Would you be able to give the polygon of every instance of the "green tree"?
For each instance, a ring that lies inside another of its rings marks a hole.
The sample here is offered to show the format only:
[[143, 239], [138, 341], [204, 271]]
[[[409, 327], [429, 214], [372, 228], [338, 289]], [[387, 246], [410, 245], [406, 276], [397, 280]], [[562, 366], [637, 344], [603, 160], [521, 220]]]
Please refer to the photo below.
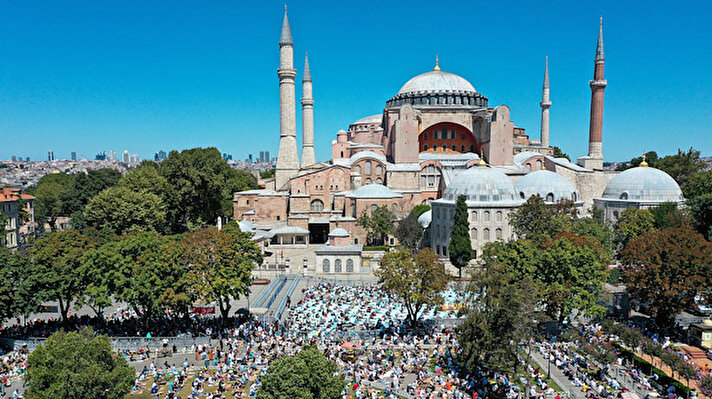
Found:
[[411, 253], [415, 253], [420, 247], [421, 241], [423, 237], [424, 230], [418, 221], [418, 217], [412, 212], [406, 217], [398, 222], [395, 232], [395, 236], [403, 247], [411, 251]]
[[712, 194], [712, 171], [703, 171], [705, 172], [700, 172], [693, 175], [689, 178], [682, 188], [685, 198], [689, 200], [705, 194]]
[[[638, 167], [643, 160], [643, 156], [642, 156], [632, 158], [630, 162], [626, 163], [620, 164], [616, 170], [619, 171], [623, 171], [634, 167]], [[648, 163], [649, 167], [657, 167], [656, 165], [659, 158], [657, 152], [653, 151], [649, 151], [644, 154], [646, 162]]]
[[91, 199], [84, 212], [86, 223], [90, 226], [100, 230], [106, 228], [112, 229], [119, 235], [134, 231], [154, 231], [163, 232], [165, 228], [165, 205], [158, 195], [148, 192], [137, 192], [122, 186], [107, 188]]
[[263, 180], [264, 179], [274, 178], [275, 176], [276, 169], [272, 168], [272, 169], [265, 170], [260, 172], [260, 176]]
[[108, 188], [116, 185], [121, 177], [121, 173], [117, 170], [110, 168], [101, 168], [103, 169], [92, 170], [87, 173], [78, 173], [72, 177], [72, 183], [70, 188], [61, 194], [62, 208], [63, 215], [72, 215], [81, 213], [90, 200], [100, 192]]
[[341, 393], [346, 384], [343, 375], [337, 373], [337, 365], [328, 359], [314, 345], [303, 350], [294, 356], [285, 355], [277, 359], [268, 366], [267, 373], [263, 378], [257, 397], [270, 399], [275, 398], [317, 399], [341, 399]]
[[707, 168], [706, 163], [700, 159], [700, 151], [691, 148], [684, 152], [679, 148], [677, 154], [665, 156], [655, 163], [654, 167], [655, 167], [664, 171], [674, 178], [681, 187], [685, 187], [688, 180], [695, 174]]
[[528, 198], [524, 204], [509, 214], [509, 222], [517, 236], [521, 238], [527, 238], [540, 243], [552, 238], [558, 233], [570, 230], [577, 216], [577, 211], [572, 201], [564, 201], [554, 205], [547, 205], [540, 196], [535, 195]]
[[563, 152], [558, 146], [554, 146], [552, 156], [555, 158], [565, 158], [570, 161], [570, 159], [569, 155]]
[[613, 241], [614, 236], [611, 228], [604, 222], [603, 213], [602, 211], [596, 208], [592, 208], [589, 216], [575, 219], [571, 231], [580, 236], [588, 237], [596, 239], [607, 253], [608, 257], [613, 258], [615, 247]]
[[712, 289], [712, 281], [709, 277], [712, 273], [712, 243], [708, 242], [698, 233], [690, 229], [669, 229], [661, 231], [650, 231], [629, 242], [620, 255], [624, 278], [628, 291], [632, 297], [643, 303], [649, 303], [659, 328], [673, 327], [675, 317], [680, 311], [691, 304], [696, 294]]
[[675, 202], [667, 202], [648, 209], [654, 217], [654, 227], [659, 230], [662, 230], [670, 228], [687, 228], [692, 227], [687, 213], [681, 209], [680, 210]]
[[408, 320], [413, 323], [417, 323], [419, 313], [427, 305], [440, 305], [444, 299], [440, 294], [447, 285], [449, 278], [438, 258], [431, 250], [426, 248], [413, 256], [407, 251], [402, 250], [394, 252], [387, 252], [379, 262], [379, 268], [374, 272], [382, 289], [402, 301], [408, 312]]
[[387, 206], [383, 206], [379, 207], [371, 208], [371, 215], [365, 210], [357, 220], [357, 225], [367, 230], [367, 241], [371, 244], [383, 245], [386, 241], [387, 236], [394, 233], [394, 223], [395, 215], [389, 210]]
[[462, 278], [462, 269], [468, 265], [475, 256], [471, 243], [469, 228], [468, 215], [465, 195], [459, 195], [456, 200], [455, 211], [448, 249], [450, 262], [458, 269], [458, 276]]
[[67, 314], [71, 304], [81, 296], [86, 286], [87, 282], [83, 280], [80, 270], [82, 256], [95, 245], [90, 239], [75, 231], [60, 231], [37, 240], [30, 253], [33, 260], [33, 273], [41, 289], [41, 297], [46, 300], [56, 300], [59, 304], [59, 308], [63, 321], [67, 322]]
[[712, 240], [712, 193], [711, 193], [698, 196], [688, 201], [687, 203], [692, 219], [692, 223], [696, 230], [705, 236], [708, 240]]
[[122, 177], [118, 184], [120, 186], [141, 194], [150, 193], [155, 195], [160, 198], [166, 212], [165, 223], [166, 228], [158, 231], [164, 230], [169, 232], [178, 233], [184, 232], [186, 228], [183, 215], [179, 213], [179, 199], [178, 194], [174, 188], [159, 172], [159, 165], [153, 162], [143, 162], [140, 167], [133, 169], [128, 173]]
[[424, 213], [431, 210], [431, 206], [427, 204], [419, 204], [412, 208], [410, 212], [409, 211], [409, 215], [414, 215], [416, 219], [422, 215]]
[[27, 315], [37, 310], [40, 303], [39, 294], [35, 277], [32, 272], [32, 267], [28, 257], [16, 252], [12, 252], [5, 248], [0, 248], [0, 323], [15, 316]]
[[639, 209], [633, 207], [629, 207], [622, 212], [616, 222], [614, 229], [614, 242], [619, 252], [625, 248], [630, 241], [643, 234], [655, 229], [655, 219], [653, 215], [649, 210]]
[[462, 369], [472, 373], [477, 371], [492, 372], [515, 372], [519, 364], [518, 358], [519, 352], [518, 345], [529, 338], [533, 330], [534, 313], [532, 304], [538, 302], [536, 286], [529, 276], [518, 276], [507, 271], [503, 264], [493, 263], [474, 273], [471, 288], [470, 302], [466, 309], [466, 317], [456, 331], [461, 348], [457, 357], [457, 361]]
[[243, 233], [235, 226], [237, 230], [227, 229], [220, 231], [213, 229], [205, 229], [188, 235], [181, 243], [184, 263], [188, 271], [186, 276], [189, 284], [196, 298], [210, 302], [214, 301], [218, 303], [223, 322], [227, 319], [231, 307], [230, 300], [238, 300], [241, 295], [249, 295], [251, 283], [251, 272], [255, 265], [260, 264], [262, 260], [261, 252], [255, 243], [251, 239], [250, 233]]
[[106, 336], [94, 336], [92, 329], [85, 329], [80, 332], [57, 332], [30, 354], [28, 361], [28, 371], [25, 378], [28, 385], [28, 397], [39, 399], [72, 399], [76, 398], [123, 399], [130, 392], [136, 373], [123, 356], [116, 356], [113, 351]]
[[73, 182], [73, 178], [67, 174], [61, 173], [44, 175], [38, 182], [35, 188], [28, 189], [28, 193], [34, 196], [35, 214], [36, 219], [39, 223], [40, 230], [43, 230], [45, 222], [49, 224], [51, 231], [56, 231], [56, 223], [59, 216], [69, 216], [63, 212], [62, 195], [71, 189]]
[[232, 216], [233, 192], [257, 188], [256, 179], [250, 172], [231, 168], [216, 148], [195, 148], [180, 152], [172, 151], [167, 159], [160, 164], [160, 174], [176, 189], [179, 200], [178, 205], [179, 215], [186, 215], [186, 222], [202, 224], [214, 224], [218, 216]]

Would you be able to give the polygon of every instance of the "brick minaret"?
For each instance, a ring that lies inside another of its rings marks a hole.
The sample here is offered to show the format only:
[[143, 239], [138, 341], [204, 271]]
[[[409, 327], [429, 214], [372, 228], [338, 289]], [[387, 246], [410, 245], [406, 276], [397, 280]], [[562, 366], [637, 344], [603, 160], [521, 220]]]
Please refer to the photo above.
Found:
[[584, 157], [579, 158], [579, 164], [587, 168], [597, 170], [601, 170], [603, 166], [602, 143], [602, 129], [604, 102], [604, 90], [608, 83], [604, 78], [604, 63], [605, 59], [604, 55], [603, 38], [602, 17], [600, 18], [599, 31], [595, 59], [595, 64], [594, 77], [589, 83], [592, 92], [591, 101], [589, 132], [589, 142], [588, 155]]
[[303, 167], [315, 164], [314, 141], [314, 124], [313, 120], [314, 116], [313, 112], [314, 100], [312, 97], [312, 81], [308, 59], [308, 55], [305, 55], [305, 60], [303, 76], [303, 98], [301, 99], [302, 109], [302, 152], [301, 163]]
[[275, 190], [288, 189], [288, 181], [299, 172], [299, 163], [296, 140], [296, 116], [295, 83], [296, 71], [293, 64], [293, 45], [291, 32], [287, 15], [286, 5], [280, 41], [280, 67], [278, 71], [280, 95], [280, 140], [275, 177]]
[[549, 72], [548, 67], [548, 57], [547, 55], [545, 65], [545, 71], [543, 83], [543, 87], [542, 100], [540, 104], [542, 109], [541, 114], [541, 135], [540, 139], [543, 147], [549, 147], [549, 109], [552, 104], [550, 100]]

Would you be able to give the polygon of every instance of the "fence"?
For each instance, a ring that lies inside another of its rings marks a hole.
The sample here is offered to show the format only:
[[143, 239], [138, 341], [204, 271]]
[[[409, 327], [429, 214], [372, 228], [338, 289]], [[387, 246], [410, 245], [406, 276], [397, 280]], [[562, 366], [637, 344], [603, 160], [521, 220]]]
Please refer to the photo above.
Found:
[[[152, 338], [142, 337], [109, 337], [109, 341], [113, 349], [117, 351], [124, 350], [130, 350], [144, 348], [148, 348], [153, 349], [162, 348], [165, 341], [169, 348], [175, 345], [178, 348], [190, 347], [193, 345], [206, 345], [210, 343], [210, 337], [206, 336], [183, 336], [179, 337], [156, 337]], [[33, 352], [38, 346], [46, 341], [46, 338], [38, 338], [32, 337], [25, 339], [0, 338], [0, 346], [13, 350], [18, 350], [24, 347]]]

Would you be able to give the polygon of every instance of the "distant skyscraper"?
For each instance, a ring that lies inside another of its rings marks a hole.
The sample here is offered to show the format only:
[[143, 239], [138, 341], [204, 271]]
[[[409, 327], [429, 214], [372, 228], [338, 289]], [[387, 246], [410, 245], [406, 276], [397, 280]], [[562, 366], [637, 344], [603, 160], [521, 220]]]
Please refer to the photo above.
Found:
[[167, 154], [165, 151], [161, 150], [157, 151], [154, 156], [154, 161], [158, 162], [163, 160], [167, 159]]
[[270, 154], [269, 151], [265, 151], [265, 162], [271, 162]]
[[128, 151], [129, 150], [124, 150], [122, 156], [122, 161], [125, 163], [129, 163], [130, 161], [130, 155]]
[[110, 150], [109, 159], [112, 161], [116, 161], [116, 154], [114, 150], [112, 150], [114, 149]]
[[265, 160], [265, 153], [264, 151], [260, 151], [259, 156], [259, 162], [264, 162]]
[[253, 163], [253, 154], [249, 154], [248, 158], [249, 162], [249, 163]]
[[74, 152], [71, 152], [71, 159], [72, 161], [76, 161], [77, 159], [77, 157], [76, 152], [72, 151]]
[[106, 152], [101, 152], [97, 154], [96, 154], [95, 158], [96, 160], [100, 160], [102, 161], [107, 159], [107, 157]]
[[26, 162], [30, 162], [30, 157], [26, 157]]
[[16, 155], [12, 155], [12, 162], [16, 162], [17, 161], [17, 157]]
[[55, 157], [54, 159], [54, 154], [53, 150], [49, 150], [48, 153], [48, 161], [54, 161]]

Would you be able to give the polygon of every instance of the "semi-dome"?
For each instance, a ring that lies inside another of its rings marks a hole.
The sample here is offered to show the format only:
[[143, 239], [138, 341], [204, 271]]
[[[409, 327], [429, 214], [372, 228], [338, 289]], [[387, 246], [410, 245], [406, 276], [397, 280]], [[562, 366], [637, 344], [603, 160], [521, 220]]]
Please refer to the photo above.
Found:
[[603, 194], [603, 198], [610, 199], [646, 202], [682, 202], [684, 198], [680, 188], [676, 181], [669, 175], [663, 171], [652, 167], [636, 167], [624, 171], [610, 181], [606, 187]]
[[515, 183], [515, 187], [521, 199], [526, 199], [534, 195], [538, 195], [548, 203], [557, 203], [563, 200], [571, 200], [575, 202], [579, 202], [579, 196], [573, 185], [563, 176], [551, 171], [545, 170], [539, 170], [527, 174], [520, 179]]
[[499, 170], [487, 167], [479, 166], [474, 166], [458, 174], [445, 189], [443, 199], [449, 201], [456, 201], [459, 195], [465, 195], [467, 198], [467, 202], [486, 203], [502, 203], [519, 204], [522, 202], [517, 195], [513, 184], [509, 177]]
[[472, 84], [465, 79], [455, 74], [441, 71], [434, 70], [414, 77], [407, 82], [399, 91], [398, 94], [425, 92], [464, 92], [477, 93]]
[[347, 197], [352, 198], [359, 198], [380, 199], [403, 198], [402, 194], [397, 193], [392, 190], [386, 186], [378, 184], [368, 184], [359, 188], [352, 193], [347, 195]]

